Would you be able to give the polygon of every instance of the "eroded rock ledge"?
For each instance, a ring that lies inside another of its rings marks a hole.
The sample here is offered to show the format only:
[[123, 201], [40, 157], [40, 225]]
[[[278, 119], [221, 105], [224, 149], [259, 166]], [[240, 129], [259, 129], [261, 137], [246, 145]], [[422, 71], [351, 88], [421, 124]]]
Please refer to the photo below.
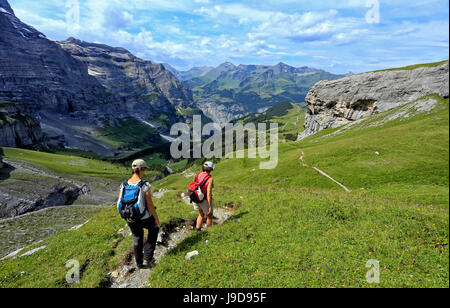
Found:
[[[27, 147], [44, 140], [44, 135], [41, 130], [40, 123], [35, 119], [28, 115], [22, 114], [16, 104], [4, 101], [0, 101], [0, 145], [7, 147]], [[0, 168], [1, 166], [1, 159], [0, 157]]]
[[336, 80], [319, 82], [313, 86], [306, 97], [307, 111], [305, 123], [305, 131], [299, 135], [299, 141], [326, 128], [336, 128], [351, 122], [378, 112], [382, 112], [408, 103], [430, 94], [436, 94], [445, 98], [449, 97], [449, 62], [435, 67], [422, 67], [412, 70], [399, 70], [372, 72], [349, 76]]

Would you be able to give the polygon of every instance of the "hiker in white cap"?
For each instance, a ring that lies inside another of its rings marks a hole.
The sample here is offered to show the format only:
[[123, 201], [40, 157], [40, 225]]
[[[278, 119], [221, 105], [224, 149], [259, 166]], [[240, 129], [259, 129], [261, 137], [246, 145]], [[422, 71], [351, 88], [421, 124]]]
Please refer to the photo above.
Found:
[[212, 225], [214, 207], [214, 202], [212, 196], [212, 192], [214, 185], [214, 181], [212, 177], [211, 178], [211, 173], [214, 169], [214, 164], [211, 162], [206, 162], [202, 168], [202, 172], [195, 176], [195, 182], [202, 184], [200, 188], [204, 196], [205, 196], [203, 201], [199, 203], [194, 203], [194, 209], [200, 212], [196, 222], [196, 230], [201, 231], [204, 219], [206, 215], [206, 221], [207, 227], [211, 227]]
[[[134, 241], [134, 250], [136, 265], [139, 269], [143, 268], [147, 268], [154, 265], [154, 251], [155, 251], [160, 222], [155, 207], [153, 203], [150, 189], [151, 185], [143, 179], [144, 174], [148, 167], [144, 160], [139, 159], [132, 162], [132, 177], [122, 183], [119, 197], [118, 206], [119, 212], [126, 221], [132, 232]], [[148, 229], [148, 234], [147, 241], [144, 246], [144, 229]]]

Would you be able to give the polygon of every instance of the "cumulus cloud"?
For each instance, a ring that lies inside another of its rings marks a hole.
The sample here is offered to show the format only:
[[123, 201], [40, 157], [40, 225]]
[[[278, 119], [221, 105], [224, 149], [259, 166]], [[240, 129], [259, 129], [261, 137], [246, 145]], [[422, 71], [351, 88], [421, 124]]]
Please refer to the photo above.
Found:
[[356, 72], [399, 64], [416, 63], [448, 58], [448, 4], [438, 0], [400, 0], [393, 2], [381, 1], [381, 24], [366, 24], [366, 0], [319, 1], [304, 3], [294, 0], [239, 1], [235, 0], [220, 1], [198, 0], [136, 0], [132, 1], [114, 0], [70, 0], [80, 2], [80, 28], [67, 23], [65, 1], [51, 0], [41, 1], [9, 0], [19, 18], [46, 34], [51, 39], [61, 40], [71, 36], [87, 41], [98, 42], [126, 48], [141, 57], [155, 61], [167, 62], [183, 68], [195, 65], [215, 65], [226, 60], [258, 64], [271, 64], [281, 61], [300, 66], [307, 65], [343, 73], [349, 70]]
[[365, 31], [355, 31], [355, 28], [361, 27], [364, 23], [363, 19], [347, 18], [339, 17], [338, 11], [334, 9], [323, 11], [312, 11], [301, 13], [294, 13], [290, 14], [281, 12], [260, 10], [248, 7], [241, 4], [231, 4], [228, 5], [205, 7], [195, 10], [198, 14], [202, 14], [211, 18], [220, 18], [225, 21], [234, 20], [241, 24], [248, 24], [252, 26], [247, 35], [249, 39], [285, 38], [297, 42], [303, 42], [326, 41], [333, 37], [340, 38], [344, 37], [347, 32], [352, 32], [352, 37], [358, 33], [362, 33]]
[[113, 7], [109, 7], [104, 11], [103, 15], [104, 14], [103, 26], [107, 28], [110, 28], [114, 30], [121, 29], [125, 29], [131, 26], [133, 22], [133, 16], [129, 13], [120, 9], [118, 9]]

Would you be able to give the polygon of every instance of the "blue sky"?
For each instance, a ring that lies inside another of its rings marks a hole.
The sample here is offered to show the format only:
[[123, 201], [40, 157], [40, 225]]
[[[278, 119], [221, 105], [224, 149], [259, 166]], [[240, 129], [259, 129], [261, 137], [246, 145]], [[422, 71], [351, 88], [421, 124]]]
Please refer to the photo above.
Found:
[[[140, 57], [156, 62], [167, 62], [179, 69], [187, 69], [193, 66], [215, 66], [226, 61], [238, 64], [275, 64], [281, 61], [293, 66], [308, 66], [336, 73], [358, 72], [448, 59], [449, 47], [449, 4], [447, 0], [396, 0], [388, 1], [368, 0], [312, 1], [278, 0], [250, 0], [246, 1], [218, 0], [121, 0], [9, 0], [17, 16], [54, 40], [63, 40], [70, 36], [91, 42], [98, 42], [126, 48]], [[79, 24], [72, 13], [79, 3]]]

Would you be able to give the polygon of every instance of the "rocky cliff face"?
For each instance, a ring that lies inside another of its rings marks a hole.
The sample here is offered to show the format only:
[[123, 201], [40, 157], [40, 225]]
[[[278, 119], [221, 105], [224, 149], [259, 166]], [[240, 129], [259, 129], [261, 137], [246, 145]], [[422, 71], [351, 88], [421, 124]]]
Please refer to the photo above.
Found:
[[29, 147], [43, 140], [44, 136], [41, 130], [39, 122], [37, 120], [30, 116], [22, 114], [19, 108], [14, 104], [0, 101], [0, 143], [7, 147]]
[[382, 112], [405, 104], [430, 94], [437, 94], [447, 99], [449, 95], [449, 61], [441, 65], [433, 67], [424, 66], [411, 70], [396, 70], [373, 72], [349, 76], [334, 81], [321, 81], [313, 86], [306, 97], [307, 111], [305, 126], [305, 131], [299, 135], [299, 140], [327, 128], [335, 128], [378, 112]]
[[2, 144], [0, 141], [0, 169], [4, 167], [3, 158], [2, 160], [3, 153]]
[[104, 89], [98, 81], [88, 74], [87, 66], [82, 62], [72, 57], [57, 44], [49, 40], [41, 33], [32, 27], [23, 23], [15, 16], [8, 3], [4, 0], [1, 5], [0, 18], [0, 100], [13, 101], [21, 103], [21, 109], [32, 114], [45, 109], [60, 113], [69, 113], [79, 110], [91, 109], [100, 102], [107, 102], [107, 97]]
[[65, 41], [59, 42], [61, 47], [75, 58], [88, 65], [88, 73], [104, 86], [108, 91], [118, 97], [121, 104], [131, 113], [149, 120], [156, 119], [162, 112], [169, 117], [172, 123], [181, 120], [177, 116], [177, 110], [193, 107], [193, 101], [192, 92], [168, 70], [161, 64], [156, 64], [139, 58], [122, 48], [116, 48], [105, 45], [83, 42], [72, 37]]
[[[120, 109], [112, 95], [93, 77], [89, 75], [87, 65], [73, 57], [54, 42], [46, 38], [44, 34], [21, 22], [16, 16], [6, 0], [1, 0], [0, 9], [0, 101], [15, 102], [22, 115], [29, 115], [39, 120], [45, 133], [60, 129], [62, 123], [46, 122], [46, 118], [65, 122], [66, 118], [81, 121], [80, 126], [96, 126], [100, 114], [118, 114]], [[25, 146], [35, 141], [41, 134], [38, 121], [16, 117], [16, 121], [4, 121], [0, 131], [0, 135], [5, 146]], [[67, 145], [71, 146], [72, 139], [79, 135], [70, 124], [64, 134], [69, 136]]]
[[12, 9], [7, 0], [0, 0], [0, 11], [5, 11], [5, 12], [10, 14], [14, 14], [13, 10]]
[[[0, 0], [0, 101], [17, 102], [21, 113], [30, 115], [39, 121], [43, 132], [47, 135], [50, 142], [67, 147], [88, 150], [106, 156], [117, 155], [120, 151], [113, 146], [110, 141], [106, 141], [99, 128], [118, 126], [123, 118], [138, 118], [149, 121], [162, 132], [167, 132], [170, 125], [176, 122], [186, 120], [187, 109], [189, 114], [202, 112], [193, 106], [192, 92], [169, 71], [161, 65], [139, 59], [124, 49], [104, 45], [87, 43], [74, 39], [58, 42], [51, 41], [34, 28], [23, 23], [17, 18], [6, 0]], [[28, 144], [30, 140], [23, 133], [25, 127], [5, 125], [0, 129], [0, 136], [7, 141], [4, 145]], [[24, 123], [28, 130], [40, 132], [36, 122]], [[22, 141], [13, 143], [11, 138], [17, 131], [26, 138]]]

